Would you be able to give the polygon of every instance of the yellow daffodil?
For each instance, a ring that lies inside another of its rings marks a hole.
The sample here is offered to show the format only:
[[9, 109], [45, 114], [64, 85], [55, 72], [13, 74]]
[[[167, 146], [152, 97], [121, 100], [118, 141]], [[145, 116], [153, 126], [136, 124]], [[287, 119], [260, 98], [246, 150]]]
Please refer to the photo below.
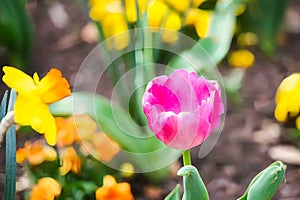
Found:
[[165, 21], [164, 26], [165, 30], [163, 30], [162, 38], [163, 40], [164, 41], [168, 43], [173, 43], [177, 41], [178, 36], [176, 31], [178, 31], [181, 27], [181, 19], [179, 15], [175, 12], [170, 12]]
[[287, 121], [289, 117], [293, 118], [297, 117], [296, 121], [296, 125], [299, 130], [300, 130], [300, 121], [299, 117], [300, 107], [300, 73], [294, 73], [283, 80], [279, 86], [276, 93], [276, 107], [274, 113], [275, 117], [279, 122], [283, 122]]
[[166, 0], [166, 1], [171, 7], [180, 12], [183, 12], [187, 10], [190, 5], [191, 1], [192, 0]]
[[134, 199], [132, 194], [130, 184], [125, 182], [119, 183], [117, 183], [114, 177], [110, 175], [105, 175], [103, 181], [103, 186], [97, 189], [96, 192], [96, 200], [132, 200]]
[[47, 105], [57, 101], [71, 94], [69, 84], [65, 78], [63, 78], [61, 72], [57, 69], [51, 69], [44, 78], [40, 79], [36, 72], [32, 78], [17, 68], [5, 66], [3, 70], [5, 74], [2, 79], [9, 87], [15, 89], [18, 94], [16, 100], [14, 107], [14, 119], [16, 123], [25, 126], [31, 126], [35, 130], [40, 133], [44, 133], [46, 140], [49, 145], [55, 145], [56, 141], [56, 137], [57, 131], [54, 117], [51, 114]]
[[246, 50], [238, 50], [229, 55], [229, 59], [228, 62], [231, 66], [241, 68], [247, 68], [252, 66], [254, 62], [255, 58], [253, 54], [250, 51]]
[[17, 149], [16, 156], [16, 161], [19, 163], [21, 163], [25, 161], [26, 159], [32, 165], [38, 165], [45, 161], [54, 161], [57, 157], [57, 155], [56, 150], [44, 143], [44, 141], [39, 140], [32, 143], [29, 141], [25, 142], [24, 147], [22, 148]]
[[61, 175], [65, 175], [69, 172], [71, 171], [76, 174], [77, 174], [80, 172], [81, 168], [81, 161], [74, 148], [72, 147], [68, 147], [64, 149], [63, 149], [61, 153], [62, 162], [62, 166], [59, 169]]
[[30, 200], [53, 200], [60, 195], [61, 191], [61, 187], [59, 183], [54, 179], [49, 177], [45, 177], [40, 179], [39, 179], [37, 184], [33, 187], [30, 198]]

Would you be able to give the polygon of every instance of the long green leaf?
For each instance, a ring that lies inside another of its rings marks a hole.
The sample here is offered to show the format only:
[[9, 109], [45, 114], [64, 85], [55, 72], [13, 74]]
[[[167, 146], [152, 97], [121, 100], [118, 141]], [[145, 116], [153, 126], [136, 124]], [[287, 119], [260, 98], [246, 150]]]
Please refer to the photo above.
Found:
[[[15, 196], [16, 186], [16, 133], [15, 124], [8, 129], [6, 136], [6, 179], [5, 186], [4, 199], [7, 200], [13, 200]], [[16, 96], [16, 92], [13, 90], [11, 90], [9, 103], [8, 106], [8, 111], [12, 111], [15, 102]]]
[[177, 175], [182, 176], [183, 176], [184, 191], [183, 200], [209, 200], [209, 196], [206, 188], [205, 185], [202, 180], [197, 169], [193, 166], [192, 165], [188, 165], [183, 167], [177, 172]]
[[28, 65], [30, 56], [33, 27], [27, 13], [26, 8], [24, 1], [18, 0], [1, 0], [0, 3], [0, 45], [6, 48], [8, 53], [9, 60], [9, 64], [14, 65], [20, 68], [25, 69]]
[[[66, 116], [76, 114], [87, 114], [97, 121], [102, 131], [119, 144], [126, 158], [127, 162], [133, 162], [141, 172], [151, 172], [165, 167], [179, 157], [180, 151], [168, 148], [153, 135], [150, 137], [144, 133], [142, 128], [137, 126], [131, 118], [128, 112], [116, 106], [112, 105], [109, 100], [102, 96], [91, 93], [72, 93], [72, 95], [50, 106], [52, 114]], [[159, 177], [163, 177], [160, 172], [154, 173]], [[157, 179], [152, 173], [150, 178], [154, 180]], [[166, 174], [166, 170], [161, 169], [165, 172], [162, 174]], [[160, 156], [164, 154], [164, 157]]]

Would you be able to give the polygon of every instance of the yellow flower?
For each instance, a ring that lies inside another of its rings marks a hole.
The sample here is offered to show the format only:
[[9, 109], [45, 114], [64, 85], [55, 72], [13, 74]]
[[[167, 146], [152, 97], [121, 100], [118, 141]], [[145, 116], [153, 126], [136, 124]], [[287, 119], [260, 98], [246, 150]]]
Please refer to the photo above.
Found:
[[183, 12], [187, 10], [190, 5], [191, 1], [192, 0], [166, 0], [166, 1], [171, 7], [180, 12]]
[[168, 43], [173, 43], [177, 41], [178, 36], [176, 31], [178, 31], [181, 27], [181, 19], [179, 15], [175, 12], [170, 12], [165, 21], [164, 26], [165, 30], [163, 30], [163, 34], [162, 37], [163, 41], [167, 42]]
[[131, 189], [129, 183], [124, 182], [120, 183], [117, 183], [114, 177], [110, 175], [106, 175], [105, 177], [104, 175], [103, 186], [97, 189], [96, 192], [96, 200], [132, 200], [134, 199], [132, 193], [131, 194]]
[[149, 27], [153, 27], [156, 28], [160, 27], [163, 20], [169, 8], [168, 7], [166, 4], [160, 1], [154, 1], [150, 3], [148, 9], [149, 22]]
[[207, 36], [209, 29], [209, 28], [211, 21], [212, 12], [210, 11], [203, 10], [196, 8], [192, 8], [187, 11], [185, 22], [186, 25], [190, 25], [195, 26], [196, 31], [198, 36], [201, 38], [203, 38]]
[[33, 144], [29, 141], [25, 142], [24, 147], [25, 148], [19, 148], [16, 153], [16, 161], [19, 163], [21, 163], [25, 161], [26, 159], [32, 165], [38, 165], [45, 161], [53, 161], [57, 158], [57, 154], [55, 150], [51, 147], [44, 143], [44, 141], [38, 140], [39, 141], [35, 141]]
[[9, 87], [15, 89], [18, 94], [16, 100], [14, 107], [14, 118], [15, 122], [23, 126], [29, 125], [35, 130], [40, 133], [44, 133], [46, 140], [49, 145], [55, 145], [56, 141], [56, 126], [54, 117], [51, 114], [48, 107], [48, 104], [58, 101], [67, 96], [71, 94], [69, 84], [65, 78], [62, 78], [61, 72], [57, 69], [51, 69], [45, 77], [40, 80], [37, 73], [34, 74], [33, 79], [29, 76], [23, 72], [13, 67], [4, 66], [3, 70], [5, 74], [2, 79]]
[[247, 68], [252, 66], [254, 62], [254, 56], [250, 51], [246, 50], [238, 50], [229, 55], [229, 59], [228, 61], [231, 66], [236, 67], [243, 68]]
[[125, 6], [127, 18], [130, 23], [132, 23], [136, 21], [137, 19], [137, 13], [136, 0], [125, 0]]
[[61, 154], [62, 160], [62, 165], [59, 169], [61, 175], [65, 175], [70, 171], [71, 171], [76, 174], [77, 174], [80, 172], [81, 168], [81, 161], [73, 147], [68, 147], [65, 149], [63, 149]]
[[59, 183], [54, 179], [49, 177], [45, 177], [40, 179], [39, 179], [37, 184], [33, 187], [30, 198], [30, 200], [53, 200], [60, 195], [61, 191], [61, 187]]
[[298, 118], [297, 116], [296, 122], [296, 126], [299, 131], [300, 129], [300, 115]]
[[[290, 117], [294, 118], [298, 116], [300, 111], [300, 73], [294, 73], [283, 80], [279, 86], [276, 93], [276, 107], [274, 113], [276, 119], [280, 122], [284, 122]], [[299, 116], [296, 120], [296, 123], [298, 130], [300, 126], [300, 121]]]

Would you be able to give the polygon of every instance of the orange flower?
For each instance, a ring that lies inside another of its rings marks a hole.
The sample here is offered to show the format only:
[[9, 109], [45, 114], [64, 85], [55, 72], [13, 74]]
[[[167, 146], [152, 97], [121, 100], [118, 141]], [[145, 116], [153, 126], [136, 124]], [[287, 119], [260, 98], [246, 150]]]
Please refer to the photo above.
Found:
[[60, 117], [56, 117], [55, 119], [57, 127], [57, 145], [59, 148], [73, 144], [77, 137], [76, 133], [76, 129], [75, 124], [73, 118], [71, 118], [65, 119]]
[[65, 97], [70, 95], [70, 88], [69, 84], [65, 78], [63, 78], [61, 72], [57, 69], [51, 69], [45, 77], [40, 80], [40, 79], [37, 73], [34, 74], [32, 78], [23, 72], [16, 68], [12, 67], [4, 66], [3, 70], [5, 74], [2, 79], [9, 87], [15, 89], [18, 93], [14, 107], [14, 119], [16, 123], [25, 126], [30, 126], [36, 131], [40, 133], [44, 133], [48, 144], [51, 145], [55, 145], [56, 141], [56, 136], [57, 132], [56, 127], [55, 120], [50, 111], [47, 105], [60, 100]]
[[73, 147], [67, 147], [67, 148], [62, 150], [62, 167], [59, 168], [60, 172], [61, 175], [65, 175], [70, 171], [71, 171], [76, 174], [80, 172], [81, 168], [81, 161]]
[[39, 140], [37, 142], [36, 140], [33, 144], [29, 141], [25, 142], [24, 147], [25, 148], [19, 148], [16, 153], [16, 160], [18, 163], [22, 163], [23, 162], [27, 159], [31, 165], [38, 165], [45, 161], [53, 161], [57, 158], [57, 154], [55, 150], [51, 147], [45, 144], [43, 141]]
[[74, 143], [75, 142], [80, 142], [81, 140], [90, 139], [96, 130], [97, 125], [96, 124], [93, 119], [92, 119], [87, 115], [75, 115], [64, 119], [66, 118], [57, 117], [55, 118], [58, 131], [57, 138], [57, 143], [58, 147], [62, 147], [70, 145]]
[[86, 140], [82, 142], [83, 146], [81, 149], [82, 152], [86, 154], [90, 153], [91, 154], [96, 158], [105, 162], [107, 162], [111, 160], [119, 151], [119, 145], [114, 141], [109, 138], [103, 133], [96, 133], [95, 135], [94, 133], [90, 139], [91, 140]]
[[97, 189], [96, 194], [96, 200], [132, 200], [134, 199], [132, 194], [131, 191], [130, 184], [125, 182], [119, 183], [117, 183], [114, 177], [110, 175], [105, 175], [103, 181], [103, 186]]
[[39, 179], [37, 185], [34, 186], [32, 190], [30, 200], [54, 200], [54, 198], [59, 196], [61, 192], [61, 187], [59, 183], [54, 179], [49, 177], [46, 177]]

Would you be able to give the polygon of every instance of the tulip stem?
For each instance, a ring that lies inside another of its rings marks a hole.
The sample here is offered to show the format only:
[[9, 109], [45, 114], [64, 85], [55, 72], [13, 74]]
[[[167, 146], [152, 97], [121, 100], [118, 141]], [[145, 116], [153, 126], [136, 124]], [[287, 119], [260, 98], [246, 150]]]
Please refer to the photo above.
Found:
[[189, 165], [191, 165], [191, 161], [190, 150], [184, 150], [182, 154], [183, 154], [183, 160], [184, 166]]

